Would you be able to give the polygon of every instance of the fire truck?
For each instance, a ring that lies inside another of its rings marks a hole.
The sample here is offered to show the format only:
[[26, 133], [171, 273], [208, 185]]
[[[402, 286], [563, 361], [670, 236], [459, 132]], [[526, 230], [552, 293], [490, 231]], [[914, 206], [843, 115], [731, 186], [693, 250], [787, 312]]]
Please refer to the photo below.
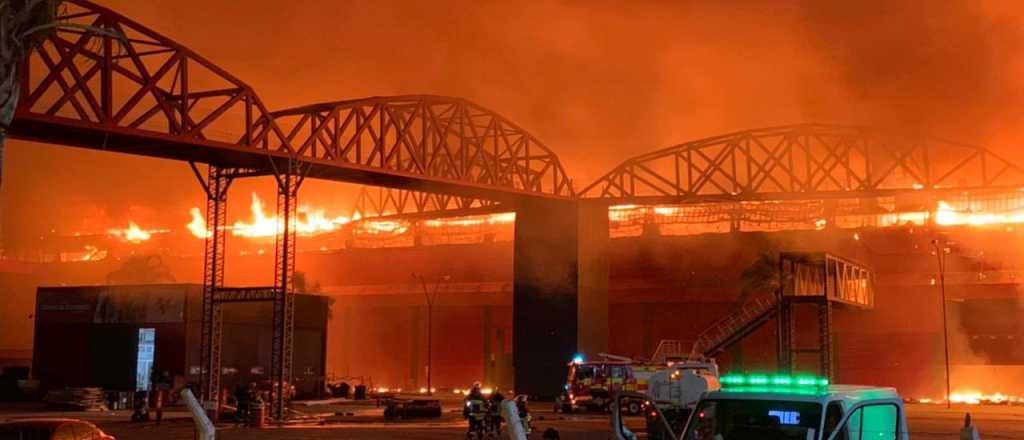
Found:
[[649, 360], [640, 360], [602, 353], [597, 360], [586, 361], [579, 355], [569, 364], [569, 374], [560, 397], [555, 404], [555, 411], [569, 413], [578, 410], [595, 410], [606, 411], [614, 395], [622, 393], [639, 393], [645, 395], [645, 399], [630, 399], [622, 402], [622, 410], [631, 415], [640, 414], [646, 405], [653, 403], [685, 407], [694, 404], [702, 393], [718, 389], [718, 369], [713, 360], [680, 358], [676, 353], [666, 353], [665, 346], [677, 343], [676, 341], [663, 341], [655, 355]]
[[[613, 395], [620, 392], [646, 392], [651, 375], [658, 371], [659, 366], [643, 364], [628, 358], [601, 353], [599, 359], [586, 361], [579, 355], [569, 364], [569, 372], [563, 391], [555, 404], [555, 411], [569, 413], [581, 410], [603, 411], [607, 409]], [[634, 400], [624, 403], [624, 410], [631, 414], [639, 414], [643, 409], [644, 400]]]

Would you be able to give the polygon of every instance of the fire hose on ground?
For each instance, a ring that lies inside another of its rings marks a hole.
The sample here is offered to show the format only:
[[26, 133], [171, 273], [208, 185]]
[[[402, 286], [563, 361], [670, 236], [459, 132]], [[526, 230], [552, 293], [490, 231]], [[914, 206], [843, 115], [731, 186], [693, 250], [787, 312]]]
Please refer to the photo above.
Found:
[[190, 389], [185, 388], [181, 393], [183, 399], [192, 416], [194, 422], [196, 426], [197, 440], [215, 440], [216, 436], [216, 428], [207, 416], [205, 411], [193, 394]]

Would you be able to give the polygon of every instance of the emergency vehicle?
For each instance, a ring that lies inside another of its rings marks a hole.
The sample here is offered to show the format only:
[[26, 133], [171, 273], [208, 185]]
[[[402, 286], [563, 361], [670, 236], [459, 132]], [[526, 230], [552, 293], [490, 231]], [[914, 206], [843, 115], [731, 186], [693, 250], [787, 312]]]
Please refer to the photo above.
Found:
[[[909, 440], [903, 402], [895, 389], [882, 387], [829, 384], [827, 379], [810, 376], [743, 374], [721, 376], [722, 390], [705, 393], [692, 412], [682, 432], [681, 440], [731, 440], [760, 439], [811, 440], [846, 440], [870, 438], [874, 440]], [[633, 440], [637, 437], [625, 427], [617, 411], [612, 411], [612, 428], [618, 440]], [[626, 399], [631, 397], [623, 395], [616, 401]], [[663, 429], [670, 429], [666, 421]]]
[[[671, 362], [664, 368], [651, 375], [648, 380], [648, 388], [644, 393], [648, 399], [644, 404], [650, 440], [667, 440], [667, 433], [660, 429], [659, 417], [665, 418], [674, 431], [679, 431], [686, 422], [690, 413], [704, 394], [721, 389], [717, 365], [713, 359], [685, 359]], [[656, 412], [651, 406], [657, 406]]]
[[645, 395], [644, 399], [631, 399], [621, 409], [632, 415], [640, 414], [648, 402], [657, 402], [662, 405], [679, 406], [692, 406], [704, 392], [718, 389], [718, 369], [713, 360], [668, 360], [663, 363], [645, 362], [602, 353], [599, 360], [585, 361], [579, 356], [570, 363], [568, 377], [560, 398], [556, 401], [555, 410], [568, 413], [579, 409], [606, 410], [613, 397], [620, 393], [637, 392]]

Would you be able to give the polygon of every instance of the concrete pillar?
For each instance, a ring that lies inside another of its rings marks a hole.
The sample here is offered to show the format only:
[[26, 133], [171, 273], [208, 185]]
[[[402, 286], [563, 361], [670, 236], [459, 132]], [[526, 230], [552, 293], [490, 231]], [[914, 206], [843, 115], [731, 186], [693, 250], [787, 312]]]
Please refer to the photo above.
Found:
[[532, 200], [518, 204], [516, 215], [513, 273], [513, 360], [515, 391], [539, 397], [553, 397], [559, 393], [566, 377], [568, 363], [575, 354], [583, 352], [591, 355], [607, 350], [608, 330], [608, 261], [607, 254], [608, 230], [607, 209], [604, 205], [551, 200]]
[[608, 352], [609, 323], [609, 225], [607, 204], [584, 200], [578, 203], [578, 226], [577, 230], [578, 268], [577, 284], [578, 288], [577, 320], [578, 344], [578, 351], [591, 357], [602, 352]]
[[493, 319], [492, 312], [492, 307], [484, 305], [482, 309], [483, 345], [482, 347], [484, 372], [484, 385], [495, 385], [497, 384], [494, 372], [495, 362], [495, 356], [492, 344], [494, 337], [494, 331], [492, 323]]

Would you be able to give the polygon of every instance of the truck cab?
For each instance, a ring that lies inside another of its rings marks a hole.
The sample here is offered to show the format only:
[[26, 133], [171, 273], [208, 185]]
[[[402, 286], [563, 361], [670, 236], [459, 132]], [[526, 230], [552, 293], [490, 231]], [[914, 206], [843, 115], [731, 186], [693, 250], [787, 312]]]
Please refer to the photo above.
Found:
[[[696, 405], [681, 433], [671, 430], [681, 440], [842, 440], [909, 440], [902, 400], [894, 388], [852, 385], [831, 385], [826, 379], [809, 376], [767, 375], [738, 375], [734, 374], [721, 377], [722, 389], [706, 393]], [[613, 431], [618, 440], [629, 440], [637, 438], [623, 425], [623, 418], [612, 410]], [[665, 429], [671, 429], [665, 421]]]

